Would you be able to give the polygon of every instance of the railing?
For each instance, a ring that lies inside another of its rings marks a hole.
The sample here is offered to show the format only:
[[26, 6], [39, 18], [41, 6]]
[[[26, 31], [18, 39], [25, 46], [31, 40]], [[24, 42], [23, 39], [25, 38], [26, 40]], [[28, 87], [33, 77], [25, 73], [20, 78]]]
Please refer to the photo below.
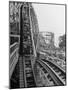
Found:
[[16, 41], [14, 44], [10, 45], [10, 54], [18, 47], [18, 43]]
[[18, 56], [19, 56], [18, 52], [19, 48], [18, 45], [19, 47], [18, 43], [14, 43], [14, 44], [10, 46], [10, 55], [9, 60], [10, 58], [9, 65], [9, 76], [11, 79], [12, 74], [18, 60]]

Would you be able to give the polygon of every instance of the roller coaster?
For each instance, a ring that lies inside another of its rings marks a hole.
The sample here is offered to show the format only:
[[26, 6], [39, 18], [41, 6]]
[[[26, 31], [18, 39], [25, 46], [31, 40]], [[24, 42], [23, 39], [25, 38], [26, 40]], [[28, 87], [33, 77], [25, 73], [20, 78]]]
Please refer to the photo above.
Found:
[[[11, 38], [11, 37], [16, 38], [18, 38], [18, 42], [13, 42], [13, 44], [11, 44], [9, 48], [10, 48], [10, 55], [9, 59], [10, 57], [9, 66], [9, 74], [10, 84], [10, 88], [28, 88], [40, 86], [61, 86], [66, 85], [66, 71], [61, 67], [54, 62], [52, 62], [56, 60], [52, 60], [55, 58], [51, 58], [51, 60], [49, 55], [43, 55], [44, 58], [41, 57], [42, 53], [41, 55], [40, 50], [38, 53], [40, 53], [40, 57], [38, 57], [37, 50], [36, 52], [37, 45], [38, 31], [39, 33], [38, 28], [37, 19], [33, 8], [31, 4], [32, 3], [25, 3], [21, 5], [20, 9], [20, 13], [19, 14], [20, 18], [19, 25], [20, 33], [21, 34], [17, 35], [10, 34], [10, 40]], [[42, 73], [43, 73], [44, 77], [47, 78], [48, 84], [46, 85], [38, 85], [35, 72], [34, 67], [35, 64], [37, 64], [37, 65]], [[45, 54], [47, 54], [46, 51]]]

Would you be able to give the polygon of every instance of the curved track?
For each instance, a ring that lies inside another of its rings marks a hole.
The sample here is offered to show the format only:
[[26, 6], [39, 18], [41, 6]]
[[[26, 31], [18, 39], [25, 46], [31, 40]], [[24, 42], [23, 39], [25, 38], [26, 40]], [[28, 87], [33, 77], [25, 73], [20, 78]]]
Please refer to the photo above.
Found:
[[62, 71], [62, 70], [52, 63], [48, 62], [50, 61], [42, 60], [37, 60], [38, 65], [39, 63], [40, 69], [41, 67], [45, 74], [46, 70], [47, 71], [51, 78], [54, 83], [54, 85], [56, 85], [60, 86], [65, 85], [66, 76], [65, 72]]

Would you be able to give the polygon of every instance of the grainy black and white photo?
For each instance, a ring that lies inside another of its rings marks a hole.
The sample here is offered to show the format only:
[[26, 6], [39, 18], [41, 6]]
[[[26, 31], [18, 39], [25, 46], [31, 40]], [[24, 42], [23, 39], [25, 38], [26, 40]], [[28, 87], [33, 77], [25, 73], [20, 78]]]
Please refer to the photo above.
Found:
[[66, 16], [66, 5], [64, 4], [57, 4], [39, 3], [27, 2], [9, 1], [9, 87], [10, 89], [23, 88], [27, 88], [42, 87], [61, 86], [65, 86], [66, 84]]

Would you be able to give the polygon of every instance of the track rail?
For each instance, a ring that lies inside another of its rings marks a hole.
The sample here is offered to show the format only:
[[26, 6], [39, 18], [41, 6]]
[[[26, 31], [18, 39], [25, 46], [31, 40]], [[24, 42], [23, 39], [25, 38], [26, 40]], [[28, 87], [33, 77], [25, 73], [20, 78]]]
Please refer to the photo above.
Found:
[[57, 68], [58, 68], [64, 73], [66, 73], [64, 69], [57, 64], [52, 60], [42, 59], [44, 62], [49, 62], [50, 63]]
[[31, 61], [30, 56], [26, 56], [28, 57], [24, 58], [24, 68], [25, 72], [24, 70], [25, 78], [25, 83], [26, 85], [24, 86], [29, 87], [36, 87], [36, 84], [33, 72]]
[[[41, 67], [42, 67], [44, 72], [45, 72], [46, 69], [47, 71], [48, 72], [55, 83], [56, 85], [60, 86], [65, 85], [65, 83], [56, 72], [57, 67], [55, 70], [47, 63], [42, 60], [37, 60], [37, 61]], [[61, 72], [59, 69], [58, 73]], [[64, 76], [65, 76], [64, 72], [63, 75]]]
[[[42, 53], [40, 58], [42, 59], [42, 58], [47, 60], [48, 61], [52, 62], [53, 63], [58, 67], [64, 71], [65, 73], [65, 65], [64, 65], [65, 61], [61, 59], [55, 58], [51, 56], [49, 56], [45, 54], [44, 56]], [[58, 60], [61, 64], [61, 65], [58, 64]], [[62, 66], [63, 64], [64, 66]]]
[[45, 64], [46, 63], [53, 71], [54, 69], [54, 71], [57, 76], [63, 83], [65, 86], [66, 75], [65, 71], [59, 67], [58, 67], [53, 63], [49, 61], [43, 60]]

